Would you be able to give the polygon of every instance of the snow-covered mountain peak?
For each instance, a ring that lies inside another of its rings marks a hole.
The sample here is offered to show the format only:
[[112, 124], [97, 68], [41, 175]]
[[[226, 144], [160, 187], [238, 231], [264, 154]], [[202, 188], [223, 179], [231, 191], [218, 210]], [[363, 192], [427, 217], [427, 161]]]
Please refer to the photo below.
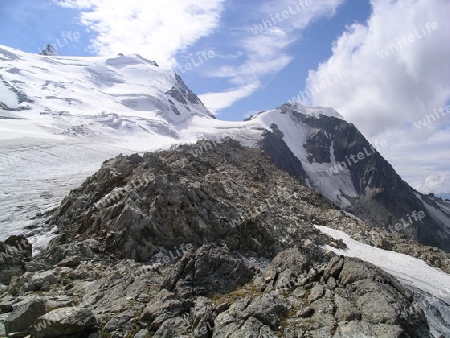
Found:
[[275, 109], [267, 111], [262, 111], [255, 115], [253, 115], [245, 121], [253, 120], [257, 120], [264, 116], [265, 116], [265, 119], [274, 117], [278, 114], [287, 114], [297, 121], [296, 115], [301, 114], [305, 115], [305, 117], [311, 117], [320, 118], [321, 115], [338, 118], [339, 119], [344, 120], [344, 117], [331, 107], [315, 107], [305, 106], [301, 104], [297, 103], [286, 103]]
[[121, 53], [120, 52], [118, 56], [114, 58], [110, 58], [106, 60], [106, 63], [111, 66], [118, 69], [128, 66], [139, 64], [147, 64], [158, 67], [160, 66], [154, 61], [149, 60], [144, 58], [138, 54], [135, 54], [125, 55]]
[[51, 44], [47, 44], [43, 50], [39, 53], [40, 55], [51, 56], [58, 56], [58, 55], [55, 50], [55, 49]]
[[21, 118], [36, 119], [41, 115], [62, 116], [98, 116], [105, 111], [128, 119], [138, 117], [142, 119], [161, 120], [177, 126], [183, 125], [194, 116], [212, 118], [212, 115], [195, 94], [190, 91], [179, 76], [170, 69], [162, 69], [154, 61], [148, 60], [137, 54], [124, 55], [120, 54], [116, 57], [77, 57], [45, 56], [21, 52], [12, 48], [0, 46], [0, 58], [3, 62], [0, 66], [0, 106], [3, 110], [12, 111]]
[[284, 111], [301, 113], [309, 116], [313, 116], [318, 118], [321, 114], [322, 115], [339, 118], [340, 119], [344, 119], [342, 115], [341, 115], [331, 107], [313, 107], [305, 106], [299, 103], [287, 103], [278, 108]]

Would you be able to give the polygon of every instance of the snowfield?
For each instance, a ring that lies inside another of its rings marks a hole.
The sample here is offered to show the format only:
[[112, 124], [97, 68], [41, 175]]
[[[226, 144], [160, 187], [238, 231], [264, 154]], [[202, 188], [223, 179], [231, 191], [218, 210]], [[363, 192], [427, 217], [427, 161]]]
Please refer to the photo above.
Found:
[[[430, 266], [423, 261], [403, 254], [392, 251], [388, 251], [365, 244], [354, 240], [344, 232], [324, 226], [320, 226], [316, 225], [316, 228], [332, 237], [336, 239], [342, 239], [348, 248], [344, 250], [326, 246], [326, 249], [340, 255], [358, 258], [374, 265], [394, 276], [400, 281], [418, 294], [416, 296], [421, 303], [431, 327], [435, 337], [440, 337], [439, 334], [445, 334], [445, 338], [450, 336], [450, 275]], [[440, 311], [440, 315], [436, 315], [436, 309]]]

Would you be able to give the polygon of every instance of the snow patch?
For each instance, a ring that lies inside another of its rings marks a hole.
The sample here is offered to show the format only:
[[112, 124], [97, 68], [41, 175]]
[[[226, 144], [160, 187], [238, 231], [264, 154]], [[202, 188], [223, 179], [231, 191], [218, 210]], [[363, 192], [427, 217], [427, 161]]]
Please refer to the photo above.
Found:
[[410, 256], [392, 251], [388, 251], [359, 242], [353, 239], [344, 232], [324, 226], [319, 226], [314, 226], [321, 231], [336, 239], [342, 239], [348, 248], [344, 250], [326, 246], [326, 249], [340, 255], [358, 258], [373, 264], [393, 275], [405, 283], [414, 287], [422, 290], [444, 301], [450, 305], [450, 275], [430, 266], [421, 260]]
[[394, 276], [407, 286], [413, 290], [421, 304], [430, 326], [430, 330], [434, 337], [441, 337], [442, 333], [446, 337], [450, 335], [450, 275], [430, 266], [423, 261], [410, 256], [392, 251], [388, 251], [359, 242], [353, 239], [344, 232], [324, 226], [315, 225], [316, 228], [332, 237], [336, 239], [342, 239], [347, 246], [346, 250], [338, 249], [326, 245], [326, 249], [337, 254], [361, 259], [374, 265]]
[[12, 90], [7, 87], [3, 81], [2, 82], [0, 77], [0, 103], [6, 104], [5, 105], [9, 108], [17, 108], [19, 105], [19, 101], [17, 96]]

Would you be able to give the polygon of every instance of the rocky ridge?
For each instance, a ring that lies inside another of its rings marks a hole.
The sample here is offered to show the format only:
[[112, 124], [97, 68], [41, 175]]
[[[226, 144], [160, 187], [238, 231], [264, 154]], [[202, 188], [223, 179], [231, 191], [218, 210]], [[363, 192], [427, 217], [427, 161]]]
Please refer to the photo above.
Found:
[[202, 147], [202, 141], [193, 146], [182, 146], [170, 151], [118, 157], [105, 161], [100, 170], [67, 196], [47, 221], [49, 227], [57, 225], [59, 234], [42, 253], [32, 259], [26, 250], [11, 250], [12, 242], [4, 243], [0, 248], [7, 260], [0, 264], [0, 270], [14, 271], [0, 289], [0, 318], [7, 332], [13, 336], [54, 337], [355, 337], [430, 337], [428, 321], [413, 294], [393, 277], [372, 265], [357, 259], [337, 256], [322, 249], [326, 245], [343, 248], [344, 244], [318, 231], [313, 224], [343, 229], [359, 240], [381, 247], [396, 249], [409, 246], [410, 254], [426, 257], [429, 263], [449, 272], [448, 255], [437, 249], [431, 249], [408, 242], [380, 229], [371, 228], [346, 215], [321, 195], [302, 185], [293, 177], [275, 167], [260, 149], [243, 148], [237, 141], [228, 140], [198, 157], [192, 154], [193, 147]]

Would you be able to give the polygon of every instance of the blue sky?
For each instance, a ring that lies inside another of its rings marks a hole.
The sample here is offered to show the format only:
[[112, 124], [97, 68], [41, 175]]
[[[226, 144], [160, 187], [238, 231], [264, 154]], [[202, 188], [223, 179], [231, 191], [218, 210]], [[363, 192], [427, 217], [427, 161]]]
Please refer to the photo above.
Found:
[[450, 106], [450, 19], [450, 2], [446, 0], [162, 0], [0, 0], [0, 43], [28, 52], [36, 53], [48, 43], [56, 45], [58, 54], [65, 56], [114, 56], [120, 53], [137, 53], [165, 67], [177, 70], [188, 85], [221, 120], [241, 120], [253, 113], [274, 108], [288, 101], [297, 100], [304, 104], [333, 107], [348, 121], [355, 124], [371, 142], [386, 140], [390, 146], [381, 152], [405, 179], [421, 191], [450, 192], [450, 115], [443, 116], [437, 121], [416, 129], [416, 124], [441, 107]]

